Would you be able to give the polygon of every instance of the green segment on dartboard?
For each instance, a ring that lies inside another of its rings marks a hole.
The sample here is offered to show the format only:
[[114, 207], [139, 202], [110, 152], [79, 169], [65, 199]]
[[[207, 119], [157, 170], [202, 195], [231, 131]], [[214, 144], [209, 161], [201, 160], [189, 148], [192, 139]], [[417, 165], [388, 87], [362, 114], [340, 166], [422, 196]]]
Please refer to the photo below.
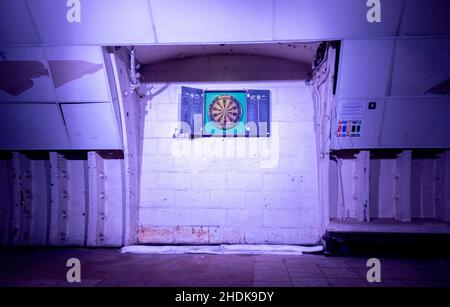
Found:
[[204, 110], [204, 134], [209, 135], [245, 135], [246, 130], [247, 106], [246, 91], [205, 91]]

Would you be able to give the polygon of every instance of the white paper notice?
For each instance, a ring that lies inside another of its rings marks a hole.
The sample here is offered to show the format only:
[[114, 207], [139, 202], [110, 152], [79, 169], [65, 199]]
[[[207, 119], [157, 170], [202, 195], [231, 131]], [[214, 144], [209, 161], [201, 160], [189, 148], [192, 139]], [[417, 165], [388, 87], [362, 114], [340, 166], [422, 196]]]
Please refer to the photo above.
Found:
[[363, 101], [340, 101], [338, 105], [338, 118], [341, 119], [363, 119], [365, 116], [365, 111], [367, 107], [366, 105], [367, 103]]

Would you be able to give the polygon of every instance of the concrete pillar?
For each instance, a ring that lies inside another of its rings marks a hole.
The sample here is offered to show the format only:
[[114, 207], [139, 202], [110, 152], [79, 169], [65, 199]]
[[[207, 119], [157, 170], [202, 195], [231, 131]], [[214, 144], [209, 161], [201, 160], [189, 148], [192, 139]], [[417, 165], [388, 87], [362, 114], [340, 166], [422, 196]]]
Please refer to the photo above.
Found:
[[88, 169], [89, 203], [88, 219], [87, 246], [100, 246], [104, 245], [105, 239], [105, 199], [106, 201], [105, 185], [106, 175], [105, 175], [103, 159], [97, 152], [88, 152]]
[[403, 151], [398, 157], [395, 162], [394, 179], [394, 197], [395, 219], [403, 222], [407, 222], [411, 221], [411, 151], [409, 150], [407, 151]]
[[369, 199], [369, 187], [370, 155], [370, 151], [362, 151], [357, 154], [354, 167], [354, 191], [353, 198], [356, 217], [358, 221], [368, 222], [370, 220]]

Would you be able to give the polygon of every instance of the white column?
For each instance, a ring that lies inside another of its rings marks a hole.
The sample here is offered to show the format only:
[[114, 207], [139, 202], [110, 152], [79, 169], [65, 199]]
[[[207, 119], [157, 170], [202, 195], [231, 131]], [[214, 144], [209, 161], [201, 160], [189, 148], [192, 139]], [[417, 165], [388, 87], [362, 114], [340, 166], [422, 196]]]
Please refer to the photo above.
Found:
[[59, 246], [66, 245], [68, 237], [67, 231], [68, 209], [69, 192], [68, 187], [68, 177], [67, 162], [62, 155], [56, 152], [50, 152], [50, 163], [51, 185], [51, 206], [50, 233], [49, 244]]
[[105, 204], [106, 195], [105, 192], [105, 183], [106, 175], [105, 177], [103, 158], [95, 152], [88, 152], [88, 172], [89, 200], [88, 223], [87, 246], [103, 246], [105, 241]]
[[395, 162], [394, 179], [394, 197], [395, 219], [400, 221], [407, 222], [411, 221], [411, 151], [403, 151], [397, 158]]
[[353, 198], [356, 217], [358, 221], [368, 222], [370, 220], [369, 199], [369, 187], [370, 155], [370, 151], [362, 151], [357, 154], [354, 167], [354, 189]]

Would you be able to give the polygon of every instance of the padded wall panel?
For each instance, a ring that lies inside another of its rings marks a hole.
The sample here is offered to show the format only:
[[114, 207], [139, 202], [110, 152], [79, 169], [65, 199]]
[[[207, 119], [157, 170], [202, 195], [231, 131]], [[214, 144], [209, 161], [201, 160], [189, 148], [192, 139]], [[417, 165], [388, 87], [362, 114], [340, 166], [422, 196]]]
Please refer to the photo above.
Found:
[[383, 97], [388, 95], [393, 54], [395, 41], [390, 39], [383, 40], [347, 40], [342, 42], [341, 57], [339, 66], [338, 87], [337, 95], [342, 98], [350, 98]]
[[382, 1], [382, 22], [374, 24], [367, 22], [366, 16], [368, 9], [364, 0], [350, 0], [340, 1], [330, 0], [312, 1], [304, 0], [300, 1], [296, 0], [277, 0], [275, 3], [275, 19], [274, 28], [275, 38], [279, 40], [294, 39], [343, 39], [378, 36], [392, 36], [396, 34], [402, 10], [402, 1]]
[[429, 90], [440, 83], [450, 78], [450, 38], [445, 39], [402, 39], [397, 40], [396, 52], [392, 80], [392, 96], [401, 96], [424, 95]]
[[433, 98], [412, 98], [390, 99], [387, 100], [385, 115], [381, 130], [380, 147], [408, 148], [450, 148], [450, 123], [449, 119], [450, 109], [450, 98]]
[[45, 52], [42, 48], [34, 47], [19, 48], [4, 48], [0, 49], [1, 55], [4, 60], [0, 60], [0, 102], [56, 102], [56, 97]]
[[[338, 83], [332, 127], [332, 149], [365, 148], [445, 148], [450, 147], [448, 114], [450, 114], [448, 92], [448, 82], [450, 74], [450, 39], [422, 38], [420, 39], [407, 39], [347, 40], [343, 41], [338, 76]], [[338, 137], [335, 133], [339, 130], [340, 120], [355, 119], [361, 121], [361, 134], [354, 137]], [[347, 104], [363, 105], [364, 113], [356, 114], [356, 118], [349, 118], [341, 114]], [[370, 101], [377, 104], [375, 110], [367, 108]]]
[[194, 2], [181, 0], [161, 1], [150, 1], [155, 22], [155, 28], [157, 33], [158, 41], [163, 43], [186, 42], [209, 42], [263, 41], [272, 40], [273, 12], [273, 0], [233, 0], [221, 1], [199, 0]]
[[59, 102], [105, 102], [111, 100], [108, 91], [108, 83], [103, 62], [103, 56], [101, 47], [77, 46], [71, 47], [52, 47], [46, 48], [51, 73], [57, 96]]
[[54, 150], [69, 148], [70, 144], [66, 132], [62, 118], [56, 104], [24, 104], [0, 104], [0, 149], [29, 150]]
[[0, 45], [21, 44], [39, 44], [39, 38], [36, 32], [24, 1], [12, 0], [2, 0], [0, 3]]
[[450, 22], [447, 17], [450, 6], [449, 0], [409, 0], [381, 1], [381, 23], [369, 23], [366, 18], [368, 9], [366, 0], [347, 0], [343, 1], [329, 0], [312, 1], [308, 0], [217, 0], [213, 1], [203, 0], [192, 1], [174, 0], [169, 1], [149, 0], [97, 0], [81, 1], [81, 23], [69, 23], [65, 17], [70, 9], [66, 0], [2, 0], [0, 6], [0, 44], [91, 45], [131, 45], [131, 44], [220, 42], [308, 40], [325, 40], [412, 35], [450, 35]]
[[111, 103], [85, 103], [83, 104], [62, 104], [61, 107], [67, 127], [68, 133], [71, 141], [72, 149], [121, 149], [121, 143], [118, 134], [118, 130]]
[[446, 0], [434, 0], [430, 1], [424, 0], [407, 0], [405, 4], [405, 8], [399, 33], [401, 35], [450, 35], [450, 21], [449, 17], [450, 7], [450, 1]]
[[[81, 19], [79, 23], [69, 23], [66, 18], [69, 8], [64, 0], [57, 1], [53, 0], [26, 0], [29, 6], [43, 44], [58, 45], [81, 45], [85, 44], [104, 45], [124, 45], [134, 43], [148, 44], [156, 42], [153, 33], [152, 20], [147, 0], [135, 0], [131, 1], [115, 0], [98, 0], [80, 1], [81, 5]], [[172, 5], [171, 10], [175, 9]]]

